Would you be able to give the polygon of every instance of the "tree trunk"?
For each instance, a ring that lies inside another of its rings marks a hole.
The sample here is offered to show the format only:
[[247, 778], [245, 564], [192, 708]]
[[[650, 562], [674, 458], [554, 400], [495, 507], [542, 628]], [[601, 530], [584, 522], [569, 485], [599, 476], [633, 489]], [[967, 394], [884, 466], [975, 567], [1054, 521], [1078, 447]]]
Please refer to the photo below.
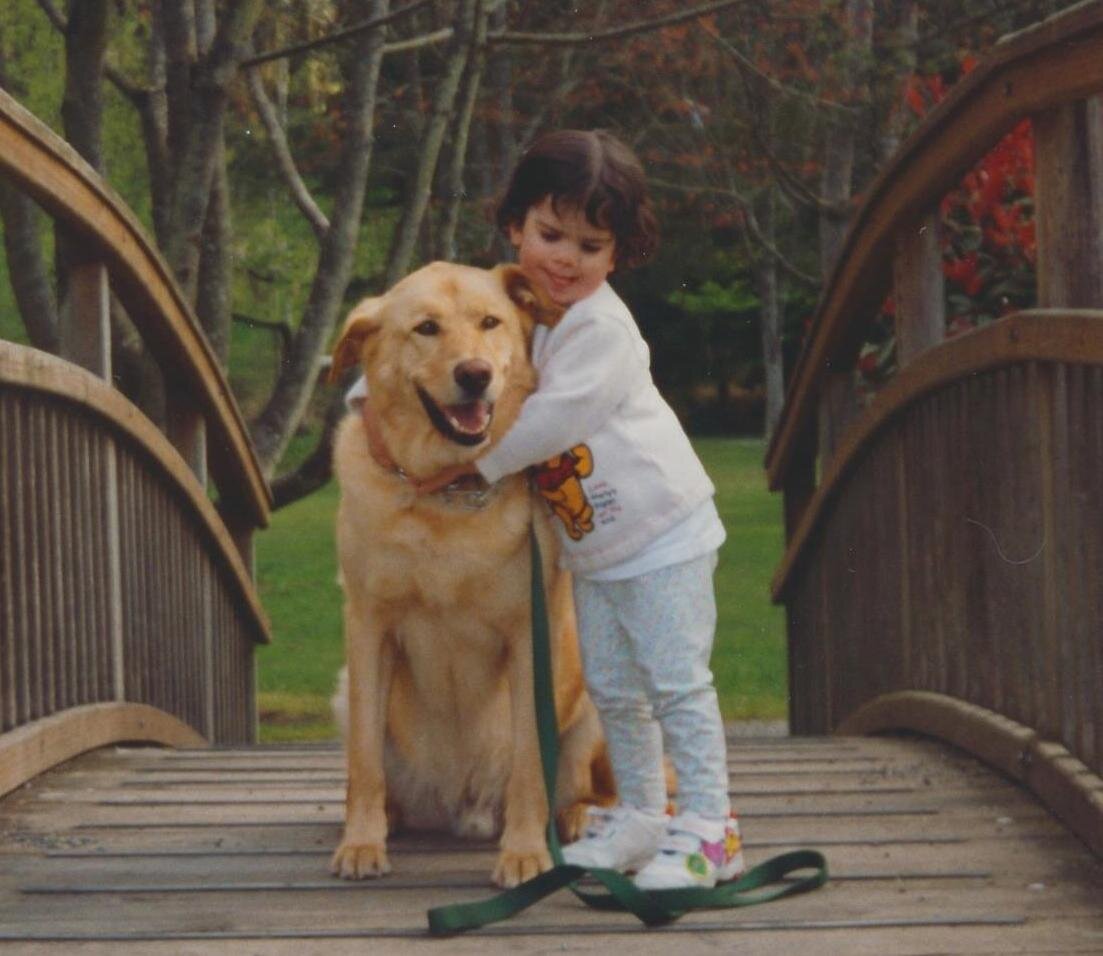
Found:
[[[845, 0], [843, 32], [844, 45], [839, 55], [839, 65], [836, 78], [839, 90], [853, 90], [852, 106], [869, 98], [864, 79], [871, 50], [872, 36], [872, 0]], [[852, 196], [856, 130], [853, 121], [829, 117], [824, 150], [824, 162], [820, 191], [822, 199], [831, 206], [844, 206]], [[825, 212], [820, 215], [819, 230], [821, 274], [825, 279], [829, 276], [841, 249], [848, 225], [847, 216]]]
[[881, 167], [890, 160], [900, 146], [908, 118], [908, 112], [904, 106], [902, 93], [905, 79], [915, 72], [917, 64], [917, 48], [919, 40], [919, 13], [917, 0], [909, 0], [898, 5], [895, 27], [891, 34], [892, 49], [887, 59], [887, 66], [876, 86], [878, 90], [890, 91], [891, 99], [881, 105], [878, 114], [885, 117], [879, 137], [878, 163]]
[[[513, 125], [515, 118], [513, 100], [513, 49], [508, 46], [498, 46], [491, 55], [490, 75], [497, 112], [496, 121], [493, 126], [498, 155], [497, 171], [499, 178], [503, 178], [512, 170], [517, 158], [518, 144]], [[503, 32], [507, 25], [507, 6], [503, 3], [492, 12], [490, 19], [490, 29], [495, 32]]]
[[[62, 114], [65, 138], [94, 169], [105, 175], [102, 144], [103, 100], [103, 79], [108, 36], [109, 0], [70, 0], [65, 35], [66, 70]], [[160, 372], [118, 303], [113, 301], [111, 311], [111, 365], [117, 386], [156, 423], [162, 420], [164, 391]], [[88, 251], [71, 239], [64, 227], [55, 227], [59, 324], [66, 321], [65, 301], [68, 272]]]
[[[65, 79], [61, 113], [65, 139], [88, 164], [101, 175], [105, 174], [102, 145], [103, 88], [102, 83], [108, 36], [109, 0], [69, 0], [65, 37]], [[81, 253], [80, 245], [72, 240], [66, 228], [55, 225], [55, 251], [56, 279], [59, 291], [59, 318], [64, 323], [66, 311], [65, 305], [69, 269]]]
[[3, 227], [3, 239], [10, 282], [23, 324], [32, 346], [54, 354], [58, 353], [60, 345], [57, 308], [52, 281], [42, 254], [41, 235], [44, 219], [34, 202], [5, 179], [0, 178], [0, 221]]
[[465, 74], [460, 108], [457, 113], [451, 140], [451, 153], [445, 184], [447, 194], [445, 208], [437, 241], [437, 257], [447, 260], [457, 259], [456, 235], [461, 207], [467, 194], [464, 185], [467, 151], [470, 128], [478, 97], [485, 63], [485, 41], [487, 20], [482, 3], [478, 3], [472, 49]]
[[168, 73], [165, 35], [160, 1], [152, 5], [151, 33], [147, 48], [148, 66], [148, 87], [135, 103], [140, 118], [149, 176], [153, 226], [158, 247], [162, 250], [167, 249], [171, 215], [172, 165], [169, 148], [169, 122]]
[[[761, 337], [766, 391], [764, 433], [767, 443], [771, 438], [779, 420], [785, 397], [782, 345], [782, 327], [778, 288], [778, 267], [774, 255], [760, 254], [755, 269], [757, 290], [760, 302]], [[766, 241], [772, 246], [775, 241], [776, 194], [771, 187], [765, 193], [757, 213], [759, 227]]]
[[[45, 220], [38, 207], [31, 199], [0, 176], [0, 217], [9, 279], [25, 330], [32, 346], [54, 354], [58, 353], [60, 346], [57, 305], [54, 288], [42, 250], [41, 233]], [[0, 88], [10, 92], [11, 84], [4, 55], [4, 38], [0, 30]]]
[[[302, 321], [267, 404], [252, 426], [252, 435], [262, 467], [271, 477], [305, 411], [315, 387], [320, 359], [344, 301], [360, 228], [373, 142], [372, 130], [384, 38], [382, 30], [362, 34], [354, 51], [346, 87], [349, 98], [346, 113], [348, 124], [337, 174], [338, 182], [329, 229], [321, 244], [319, 260]], [[390, 0], [374, 0], [369, 12], [371, 19], [386, 15]]]
[[408, 271], [429, 202], [433, 181], [445, 135], [452, 119], [460, 83], [471, 49], [475, 23], [475, 14], [480, 0], [460, 0], [456, 13], [454, 34], [450, 45], [445, 71], [435, 90], [431, 116], [419, 146], [418, 165], [392, 245], [385, 276], [385, 283], [388, 288], [395, 283]]
[[221, 130], [215, 160], [215, 169], [204, 227], [202, 232], [195, 309], [197, 317], [209, 340], [218, 362], [224, 369], [228, 367], [230, 347], [230, 328], [232, 320], [231, 293], [232, 265], [231, 253], [232, 227], [230, 213], [230, 188], [226, 167], [224, 142]]
[[[247, 50], [252, 31], [263, 6], [262, 0], [236, 0], [227, 4], [208, 52], [197, 60], [185, 92], [182, 61], [194, 53], [205, 25], [202, 4], [198, 21], [180, 14], [187, 4], [165, 4], [166, 41], [169, 52], [170, 153], [176, 160], [166, 253], [167, 259], [189, 301], [196, 301], [202, 232], [207, 219], [207, 209], [220, 153], [223, 122], [230, 85]], [[171, 20], [167, 11], [174, 10]]]

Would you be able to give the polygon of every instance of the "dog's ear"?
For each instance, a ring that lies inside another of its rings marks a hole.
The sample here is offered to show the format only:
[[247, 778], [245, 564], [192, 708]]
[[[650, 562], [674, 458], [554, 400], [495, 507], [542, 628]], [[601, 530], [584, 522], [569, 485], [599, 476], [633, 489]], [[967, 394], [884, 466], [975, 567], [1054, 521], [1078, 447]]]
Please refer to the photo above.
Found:
[[517, 265], [504, 265], [497, 268], [502, 280], [504, 289], [511, 300], [519, 307], [533, 318], [536, 323], [550, 327], [554, 327], [562, 317], [565, 310], [553, 301], [534, 283], [529, 280]]
[[383, 297], [371, 297], [363, 300], [354, 307], [349, 314], [332, 352], [332, 358], [328, 376], [329, 383], [336, 383], [344, 371], [359, 362], [364, 344], [368, 337], [379, 329], [379, 313]]

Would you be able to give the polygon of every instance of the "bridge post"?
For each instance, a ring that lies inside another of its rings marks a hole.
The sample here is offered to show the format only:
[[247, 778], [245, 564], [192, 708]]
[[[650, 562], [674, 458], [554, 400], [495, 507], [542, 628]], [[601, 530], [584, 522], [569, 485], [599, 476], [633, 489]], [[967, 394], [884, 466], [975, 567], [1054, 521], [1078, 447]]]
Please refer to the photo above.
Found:
[[68, 275], [68, 294], [62, 310], [60, 336], [60, 355], [106, 380], [111, 379], [110, 326], [110, 307], [107, 268], [100, 262], [79, 262], [71, 268]]
[[[93, 260], [77, 260], [70, 266], [67, 278], [67, 296], [61, 312], [60, 333], [60, 356], [80, 366], [110, 383], [112, 378], [109, 277], [105, 263]], [[108, 438], [100, 449], [103, 474], [103, 508], [107, 562], [101, 573], [106, 575], [107, 621], [111, 661], [112, 692], [115, 700], [122, 702], [126, 699], [122, 596], [122, 571], [118, 463], [114, 442]]]
[[941, 249], [939, 243], [940, 217], [936, 211], [918, 220], [912, 227], [901, 229], [896, 238], [893, 268], [894, 278], [895, 320], [897, 367], [904, 368], [918, 354], [942, 341], [945, 329], [944, 286]]
[[1098, 307], [1103, 305], [1103, 207], [1103, 97], [1098, 97], [1066, 105], [1034, 116], [1036, 182], [1035, 186], [1038, 300], [1039, 307]]

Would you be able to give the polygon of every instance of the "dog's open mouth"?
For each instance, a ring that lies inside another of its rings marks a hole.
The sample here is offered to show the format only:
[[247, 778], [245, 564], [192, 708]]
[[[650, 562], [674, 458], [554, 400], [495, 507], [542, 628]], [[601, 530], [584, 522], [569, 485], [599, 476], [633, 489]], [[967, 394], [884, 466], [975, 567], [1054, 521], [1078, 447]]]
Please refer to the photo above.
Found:
[[485, 440], [493, 415], [493, 404], [483, 399], [449, 405], [439, 405], [425, 390], [418, 386], [417, 392], [432, 424], [446, 438], [461, 445], [472, 446], [477, 445]]

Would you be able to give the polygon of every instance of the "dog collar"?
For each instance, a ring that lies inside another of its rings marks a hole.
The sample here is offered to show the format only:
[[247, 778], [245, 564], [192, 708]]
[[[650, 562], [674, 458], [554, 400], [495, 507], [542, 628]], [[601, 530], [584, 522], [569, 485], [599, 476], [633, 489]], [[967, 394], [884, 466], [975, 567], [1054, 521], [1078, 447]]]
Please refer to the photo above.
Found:
[[[470, 511], [481, 510], [491, 503], [501, 489], [503, 480], [490, 484], [477, 475], [464, 475], [445, 486], [425, 496], [440, 503]], [[400, 466], [392, 465], [386, 470], [407, 483], [411, 480], [408, 475]]]
[[[480, 510], [488, 505], [497, 495], [503, 483], [502, 479], [493, 484], [489, 484], [478, 475], [464, 475], [427, 496], [441, 503], [467, 510]], [[369, 450], [374, 461], [384, 470], [406, 482], [410, 481], [409, 475], [393, 460], [385, 446], [366, 405], [362, 412], [362, 420], [368, 435]]]

